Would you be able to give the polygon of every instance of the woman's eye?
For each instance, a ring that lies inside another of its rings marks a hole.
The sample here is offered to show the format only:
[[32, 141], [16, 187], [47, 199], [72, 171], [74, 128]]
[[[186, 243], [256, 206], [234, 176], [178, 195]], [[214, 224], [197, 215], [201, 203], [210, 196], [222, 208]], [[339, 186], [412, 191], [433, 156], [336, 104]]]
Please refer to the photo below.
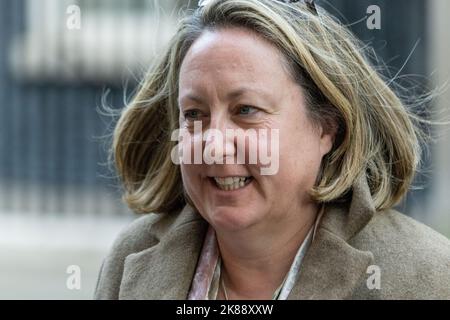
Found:
[[238, 111], [240, 115], [248, 115], [253, 113], [257, 111], [257, 108], [251, 106], [245, 105], [239, 107]]
[[187, 120], [194, 120], [198, 119], [201, 115], [200, 111], [198, 110], [189, 110], [185, 112], [184, 113], [184, 118]]

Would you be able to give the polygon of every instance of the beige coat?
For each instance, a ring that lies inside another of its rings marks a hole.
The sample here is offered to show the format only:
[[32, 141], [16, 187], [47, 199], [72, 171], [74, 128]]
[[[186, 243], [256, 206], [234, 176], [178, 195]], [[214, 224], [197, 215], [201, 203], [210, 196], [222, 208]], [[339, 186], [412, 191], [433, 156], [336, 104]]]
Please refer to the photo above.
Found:
[[[334, 204], [328, 206], [316, 234], [315, 239], [304, 258], [298, 280], [290, 294], [289, 299], [450, 299], [450, 241], [431, 229], [393, 210], [374, 212], [367, 181], [363, 178], [355, 183], [351, 202], [347, 204]], [[181, 212], [167, 215], [147, 215], [138, 219], [121, 233], [102, 266], [95, 294], [95, 299], [186, 299], [193, 276], [207, 227], [207, 223], [187, 205]]]

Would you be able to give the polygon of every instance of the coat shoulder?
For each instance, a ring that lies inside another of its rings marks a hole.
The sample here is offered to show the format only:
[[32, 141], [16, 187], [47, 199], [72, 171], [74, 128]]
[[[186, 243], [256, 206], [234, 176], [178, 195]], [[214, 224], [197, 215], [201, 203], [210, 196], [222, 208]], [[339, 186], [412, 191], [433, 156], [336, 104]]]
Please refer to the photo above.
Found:
[[379, 298], [392, 299], [450, 299], [450, 240], [427, 226], [395, 210], [391, 209], [376, 213], [368, 224], [356, 235], [349, 242], [360, 250], [370, 251], [374, 257], [374, 265], [378, 266], [381, 274], [381, 284], [380, 289], [374, 292]]
[[424, 250], [428, 252], [441, 253], [445, 255], [450, 255], [450, 240], [443, 235], [422, 223], [407, 216], [393, 209], [388, 210], [380, 211], [375, 214], [370, 222], [361, 232], [374, 236], [378, 236], [382, 235], [382, 239], [393, 240], [392, 244], [396, 243], [400, 243], [411, 249]]
[[95, 299], [118, 299], [124, 268], [125, 259], [130, 255], [145, 250], [154, 246], [160, 241], [160, 237], [171, 227], [179, 214], [158, 214], [150, 213], [137, 218], [133, 221], [122, 230], [116, 238], [108, 254], [104, 260], [100, 269], [94, 296]]

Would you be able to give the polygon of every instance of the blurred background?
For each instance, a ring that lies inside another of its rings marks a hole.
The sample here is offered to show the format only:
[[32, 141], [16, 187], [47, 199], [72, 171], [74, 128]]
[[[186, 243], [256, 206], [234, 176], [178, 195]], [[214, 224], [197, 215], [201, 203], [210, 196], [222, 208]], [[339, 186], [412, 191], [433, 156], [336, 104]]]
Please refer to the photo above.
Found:
[[[142, 75], [176, 30], [176, 23], [188, 8], [195, 8], [198, 1], [109, 0], [0, 0], [0, 299], [88, 299], [92, 297], [101, 262], [119, 231], [135, 217], [120, 201], [120, 186], [108, 161], [110, 135], [115, 119], [103, 113], [101, 106], [105, 104], [117, 110], [125, 105]], [[351, 28], [358, 37], [372, 47], [379, 60], [385, 63], [385, 76], [412, 86], [411, 95], [427, 89], [446, 87], [450, 76], [450, 0], [330, 0], [317, 2]], [[430, 127], [437, 141], [427, 145], [429, 151], [424, 154], [423, 172], [416, 177], [417, 190], [412, 190], [399, 206], [400, 210], [450, 237], [450, 134], [447, 126]], [[435, 116], [434, 120], [442, 120], [449, 112], [450, 90], [441, 90], [441, 94], [426, 107], [427, 114]], [[375, 4], [380, 10], [380, 28], [368, 28], [368, 8]], [[81, 286], [75, 289], [66, 283], [72, 274], [70, 266], [79, 266]]]

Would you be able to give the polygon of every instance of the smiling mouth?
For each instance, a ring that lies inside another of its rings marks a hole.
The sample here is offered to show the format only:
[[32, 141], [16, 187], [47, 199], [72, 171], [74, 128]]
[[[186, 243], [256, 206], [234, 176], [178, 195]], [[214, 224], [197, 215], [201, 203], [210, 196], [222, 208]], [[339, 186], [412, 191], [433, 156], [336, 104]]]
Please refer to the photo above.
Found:
[[245, 187], [252, 182], [253, 178], [253, 177], [250, 176], [246, 177], [240, 176], [236, 176], [238, 177], [227, 177], [223, 178], [219, 177], [212, 177], [210, 178], [214, 185], [220, 189], [226, 191], [231, 191], [241, 189]]

